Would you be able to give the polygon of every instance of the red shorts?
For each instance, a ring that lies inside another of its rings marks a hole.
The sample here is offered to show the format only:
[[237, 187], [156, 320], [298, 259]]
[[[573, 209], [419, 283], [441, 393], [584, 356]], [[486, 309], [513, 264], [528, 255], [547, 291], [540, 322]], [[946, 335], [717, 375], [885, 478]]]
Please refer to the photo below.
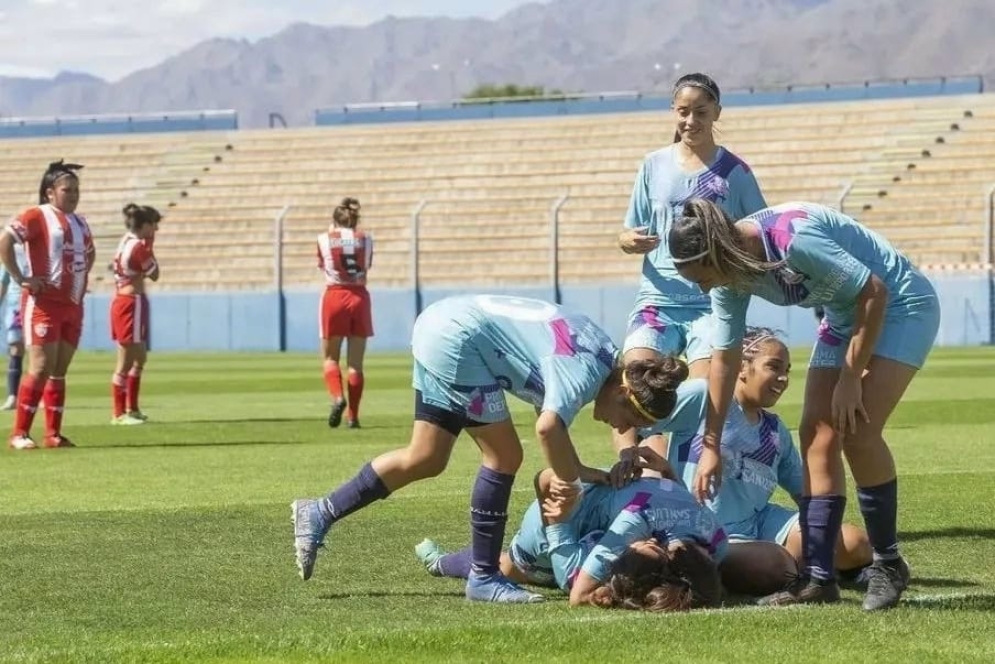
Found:
[[328, 287], [323, 295], [319, 315], [320, 338], [341, 337], [373, 337], [371, 301], [368, 291], [364, 288], [352, 288]]
[[112, 301], [110, 308], [110, 317], [111, 339], [122, 345], [141, 343], [147, 343], [149, 327], [149, 307], [148, 298], [144, 295], [122, 295], [118, 294]]
[[22, 314], [24, 341], [26, 346], [42, 346], [50, 343], [65, 342], [74, 347], [78, 346], [82, 334], [83, 308], [80, 304], [54, 303], [31, 295], [25, 291], [22, 296]]

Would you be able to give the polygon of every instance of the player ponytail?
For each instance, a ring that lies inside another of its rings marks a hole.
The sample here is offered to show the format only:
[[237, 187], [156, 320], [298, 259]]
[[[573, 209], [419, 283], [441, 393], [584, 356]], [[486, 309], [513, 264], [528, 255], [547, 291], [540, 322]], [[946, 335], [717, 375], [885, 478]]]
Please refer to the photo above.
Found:
[[134, 232], [149, 224], [153, 224], [158, 223], [161, 219], [161, 215], [156, 208], [150, 206], [138, 205], [134, 203], [129, 203], [122, 208], [125, 226], [128, 230]]
[[335, 226], [354, 229], [359, 223], [361, 206], [358, 199], [350, 197], [346, 197], [341, 200], [339, 205], [334, 208], [333, 215], [333, 222]]
[[635, 549], [629, 548], [613, 563], [606, 583], [595, 591], [592, 597], [592, 603], [599, 607], [656, 612], [672, 612], [719, 606], [722, 595], [722, 587], [717, 565], [700, 547], [686, 545], [667, 552], [666, 560], [653, 559], [641, 554]]
[[61, 159], [56, 162], [51, 162], [42, 177], [39, 187], [39, 205], [44, 205], [49, 203], [49, 195], [48, 191], [53, 188], [57, 182], [63, 178], [68, 177], [79, 180], [76, 171], [83, 168], [82, 164], [66, 163]]
[[735, 225], [722, 208], [712, 202], [702, 199], [691, 199], [684, 204], [682, 215], [674, 222], [668, 238], [670, 251], [676, 265], [701, 264], [709, 267], [729, 279], [733, 288], [740, 287], [755, 278], [780, 266], [781, 262], [771, 262], [757, 258], [748, 251]]
[[638, 410], [656, 420], [663, 419], [670, 415], [676, 405], [676, 389], [689, 375], [688, 365], [678, 357], [664, 356], [659, 358], [630, 361], [621, 370], [621, 383], [628, 388], [632, 398], [639, 406]]

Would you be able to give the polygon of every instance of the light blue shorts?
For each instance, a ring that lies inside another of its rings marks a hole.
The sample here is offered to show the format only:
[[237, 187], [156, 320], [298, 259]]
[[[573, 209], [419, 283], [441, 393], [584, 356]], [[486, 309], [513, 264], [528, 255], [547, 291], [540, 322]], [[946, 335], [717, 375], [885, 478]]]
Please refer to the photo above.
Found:
[[[534, 585], [550, 587], [558, 587], [548, 551], [549, 546], [544, 533], [539, 503], [535, 500], [530, 506], [523, 517], [521, 526], [512, 538], [508, 548], [509, 557], [516, 568]], [[601, 530], [592, 530], [589, 524], [596, 516], [591, 509], [586, 509], [582, 500], [568, 520], [577, 533], [582, 533], [579, 542], [582, 552], [583, 561], [605, 533]]]
[[[917, 298], [916, 306], [907, 308], [896, 307], [886, 313], [885, 321], [873, 354], [917, 368], [921, 368], [934, 344], [940, 324], [940, 308], [938, 299], [934, 292]], [[810, 368], [839, 368], [843, 366], [852, 334], [852, 314], [842, 315], [835, 311], [827, 308], [820, 326], [809, 364]]]
[[414, 364], [412, 386], [421, 393], [421, 398], [425, 403], [454, 414], [468, 423], [489, 424], [509, 420], [510, 416], [503, 389], [489, 373], [474, 384], [460, 384], [450, 383], [425, 367], [416, 360]]
[[630, 315], [623, 347], [623, 353], [636, 348], [644, 348], [653, 350], [663, 355], [684, 355], [688, 363], [710, 358], [712, 350], [713, 323], [711, 313], [707, 310], [695, 308], [681, 308], [672, 306], [640, 305]]
[[4, 318], [3, 322], [6, 333], [7, 341], [8, 345], [23, 343], [23, 332], [22, 319], [20, 309], [20, 298], [15, 301], [4, 304]]
[[799, 517], [798, 511], [774, 504], [769, 504], [752, 518], [735, 524], [728, 524], [723, 526], [730, 541], [768, 541], [784, 546], [792, 528], [798, 523]]

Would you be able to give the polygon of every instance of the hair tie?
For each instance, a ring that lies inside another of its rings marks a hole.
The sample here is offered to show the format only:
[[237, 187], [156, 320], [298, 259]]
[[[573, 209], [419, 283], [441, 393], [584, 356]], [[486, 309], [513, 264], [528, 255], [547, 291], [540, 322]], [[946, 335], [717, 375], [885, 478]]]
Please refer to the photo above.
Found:
[[673, 90], [672, 96], [675, 97], [682, 88], [689, 87], [693, 87], [705, 90], [718, 104], [720, 101], [720, 96], [717, 90], [710, 85], [705, 83], [693, 80], [685, 80], [676, 84]]
[[639, 402], [632, 391], [627, 379], [624, 367], [622, 370], [622, 385], [629, 389], [628, 399], [638, 413], [650, 421], [656, 421], [658, 418], [647, 411]]
[[744, 355], [751, 350], [759, 346], [759, 344], [767, 340], [772, 339], [777, 339], [776, 335], [770, 334], [763, 334], [758, 337], [745, 346], [743, 348], [742, 352]]

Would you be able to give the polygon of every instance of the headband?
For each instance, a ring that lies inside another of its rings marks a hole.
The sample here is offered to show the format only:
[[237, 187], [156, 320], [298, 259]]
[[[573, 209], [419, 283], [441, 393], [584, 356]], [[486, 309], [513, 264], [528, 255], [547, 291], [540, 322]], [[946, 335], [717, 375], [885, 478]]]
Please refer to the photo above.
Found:
[[621, 374], [622, 378], [622, 385], [629, 389], [628, 399], [638, 413], [647, 419], [655, 422], [660, 418], [658, 418], [647, 411], [639, 402], [631, 390], [626, 375], [624, 367]]
[[709, 251], [706, 250], [690, 257], [684, 258], [673, 258], [672, 261], [675, 265], [684, 264], [696, 261], [701, 259], [709, 255]]
[[763, 334], [758, 337], [745, 346], [742, 351], [744, 355], [751, 350], [759, 346], [763, 342], [770, 339], [777, 339], [776, 335], [770, 334]]
[[709, 84], [693, 80], [684, 80], [675, 85], [672, 94], [675, 97], [680, 90], [685, 87], [693, 87], [705, 90], [718, 104], [720, 101], [720, 96], [717, 90]]

